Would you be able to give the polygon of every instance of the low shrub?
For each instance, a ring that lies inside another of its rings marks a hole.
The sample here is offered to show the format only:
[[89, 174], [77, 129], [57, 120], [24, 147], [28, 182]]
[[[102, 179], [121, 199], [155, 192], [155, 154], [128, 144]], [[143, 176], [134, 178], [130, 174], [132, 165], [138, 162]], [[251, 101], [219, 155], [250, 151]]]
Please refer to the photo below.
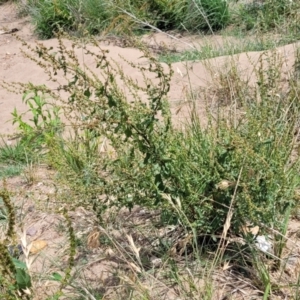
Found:
[[[64, 106], [64, 112], [74, 126], [69, 140], [54, 135], [48, 140], [49, 162], [60, 171], [60, 180], [64, 180], [80, 198], [76, 203], [92, 205], [100, 219], [105, 208], [112, 206], [131, 208], [136, 205], [164, 211], [164, 223], [181, 223], [201, 234], [215, 234], [221, 231], [231, 206], [233, 211], [231, 230], [237, 234], [245, 223], [258, 224], [263, 223], [279, 230], [286, 210], [293, 206], [294, 190], [299, 186], [298, 169], [298, 161], [291, 163], [289, 158], [294, 147], [294, 130], [299, 110], [297, 98], [297, 87], [290, 83], [290, 89], [282, 99], [277, 96], [282, 91], [280, 84], [280, 63], [274, 59], [276, 55], [266, 58], [269, 67], [263, 66], [263, 57], [257, 74], [258, 84], [245, 102], [243, 98], [244, 92], [235, 93], [236, 101], [242, 106], [243, 118], [236, 115], [231, 118], [211, 115], [209, 124], [207, 128], [202, 127], [196, 114], [191, 114], [191, 119], [184, 131], [177, 130], [172, 126], [167, 98], [172, 72], [166, 72], [161, 64], [144, 49], [144, 53], [149, 62], [148, 66], [130, 65], [139, 71], [144, 79], [144, 84], [139, 85], [123, 72], [119, 66], [108, 60], [105, 51], [101, 50], [95, 53], [84, 47], [86, 53], [97, 59], [97, 65], [101, 71], [101, 77], [96, 77], [78, 66], [75, 53], [66, 49], [61, 39], [57, 53], [53, 55], [51, 50], [41, 45], [31, 51], [39, 55], [45, 66], [52, 65], [55, 71], [60, 70], [67, 73], [71, 84], [59, 86], [58, 91], [63, 90], [69, 95], [67, 100], [51, 89], [42, 88], [43, 92], [47, 92], [53, 99], [58, 99]], [[234, 86], [226, 89], [230, 92], [238, 89], [240, 85], [235, 81], [231, 81]], [[131, 96], [129, 98], [120, 87], [125, 85]], [[99, 195], [105, 195], [105, 200], [100, 200]], [[42, 87], [34, 87], [37, 92]], [[124, 83], [120, 86], [119, 79]]]

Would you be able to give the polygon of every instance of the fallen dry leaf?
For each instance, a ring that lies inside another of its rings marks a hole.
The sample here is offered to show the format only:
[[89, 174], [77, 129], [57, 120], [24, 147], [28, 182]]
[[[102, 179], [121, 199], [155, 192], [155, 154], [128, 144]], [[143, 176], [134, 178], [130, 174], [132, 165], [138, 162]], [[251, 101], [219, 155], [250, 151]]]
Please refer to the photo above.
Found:
[[36, 254], [45, 248], [48, 244], [46, 241], [42, 240], [35, 240], [37, 241], [33, 241], [30, 246], [30, 254]]
[[141, 248], [139, 247], [140, 248], [136, 247], [136, 246], [131, 235], [127, 235], [126, 233], [126, 237], [129, 242], [131, 250], [133, 251], [137, 259], [140, 263], [142, 265], [140, 257], [140, 253], [139, 255]]
[[260, 229], [259, 226], [250, 227], [248, 226], [242, 226], [242, 230], [244, 233], [245, 234], [251, 233], [252, 235], [256, 236], [258, 233]]
[[249, 229], [252, 234], [256, 236], [258, 234], [259, 230], [259, 226], [254, 226], [256, 227], [253, 227]]
[[100, 238], [100, 233], [98, 229], [94, 229], [88, 236], [87, 241], [87, 245], [89, 249], [94, 249], [99, 247], [100, 245], [99, 236]]

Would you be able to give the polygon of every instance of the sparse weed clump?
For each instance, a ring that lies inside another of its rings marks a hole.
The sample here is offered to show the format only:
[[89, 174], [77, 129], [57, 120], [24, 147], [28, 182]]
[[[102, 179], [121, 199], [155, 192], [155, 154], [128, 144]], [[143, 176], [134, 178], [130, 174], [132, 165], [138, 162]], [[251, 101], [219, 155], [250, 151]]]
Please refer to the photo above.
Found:
[[[242, 92], [234, 94], [244, 114], [243, 118], [236, 116], [229, 118], [210, 116], [208, 128], [201, 127], [197, 115], [193, 112], [186, 128], [182, 132], [173, 127], [167, 99], [172, 73], [171, 68], [167, 73], [163, 67], [145, 48], [141, 48], [148, 63], [144, 65], [128, 63], [132, 68], [139, 70], [145, 81], [139, 85], [114, 62], [109, 61], [107, 52], [99, 48], [98, 53], [92, 52], [87, 46], [83, 46], [85, 53], [95, 58], [99, 74], [81, 66], [73, 50], [79, 45], [74, 42], [71, 50], [67, 50], [63, 40], [59, 37], [59, 51], [55, 54], [40, 43], [36, 48], [27, 47], [34, 53], [39, 54], [39, 59], [52, 66], [52, 70], [46, 69], [51, 79], [55, 81], [55, 73], [63, 71], [70, 84], [59, 84], [57, 90], [66, 92], [68, 96], [62, 99], [59, 93], [45, 87], [34, 87], [35, 92], [42, 91], [61, 103], [64, 114], [71, 124], [70, 139], [63, 138], [60, 134], [47, 135], [48, 160], [51, 165], [59, 170], [61, 176], [79, 196], [79, 201], [93, 207], [100, 219], [105, 208], [112, 206], [132, 208], [136, 205], [153, 209], [157, 208], [164, 212], [162, 222], [166, 224], [181, 224], [200, 234], [216, 234], [220, 232], [232, 205], [233, 213], [230, 230], [237, 235], [245, 224], [264, 224], [281, 230], [280, 225], [285, 212], [293, 206], [294, 190], [299, 186], [298, 173], [298, 161], [290, 164], [290, 157], [294, 142], [294, 131], [299, 109], [297, 98], [297, 87], [291, 84], [291, 88], [282, 98], [278, 96], [280, 85], [280, 63], [267, 57], [269, 64], [266, 71], [262, 61], [257, 74], [257, 87], [244, 101]], [[129, 93], [120, 88], [120, 81]], [[31, 53], [26, 56], [36, 59]], [[105, 195], [101, 201], [99, 195]], [[36, 124], [37, 132], [41, 130]]]

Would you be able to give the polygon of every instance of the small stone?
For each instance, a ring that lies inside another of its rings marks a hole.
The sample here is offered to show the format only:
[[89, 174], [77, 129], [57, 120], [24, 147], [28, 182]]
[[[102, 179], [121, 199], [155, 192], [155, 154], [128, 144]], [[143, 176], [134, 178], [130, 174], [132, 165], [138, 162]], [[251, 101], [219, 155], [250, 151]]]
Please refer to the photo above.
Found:
[[31, 227], [27, 229], [26, 234], [30, 236], [34, 236], [37, 232], [37, 229], [33, 227]]
[[152, 261], [151, 262], [154, 267], [158, 267], [162, 265], [162, 259], [158, 258], [154, 258], [150, 260]]
[[27, 212], [33, 212], [35, 210], [35, 206], [34, 205], [30, 205], [27, 210], [29, 211]]

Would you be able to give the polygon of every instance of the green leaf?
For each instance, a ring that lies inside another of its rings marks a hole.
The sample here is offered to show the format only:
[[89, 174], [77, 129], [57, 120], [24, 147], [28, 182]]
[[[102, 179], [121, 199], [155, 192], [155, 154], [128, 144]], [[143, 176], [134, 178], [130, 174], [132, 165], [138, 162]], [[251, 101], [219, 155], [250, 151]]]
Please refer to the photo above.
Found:
[[26, 264], [18, 259], [17, 259], [13, 257], [12, 260], [16, 268], [27, 270], [27, 268]]
[[91, 96], [91, 92], [90, 92], [89, 88], [84, 91], [84, 95], [89, 98]]
[[116, 106], [116, 102], [110, 94], [108, 97], [108, 103], [109, 107], [113, 107]]
[[125, 134], [127, 138], [131, 137], [132, 136], [132, 132], [131, 128], [127, 127], [125, 131]]
[[19, 289], [25, 289], [31, 287], [31, 278], [29, 274], [27, 273], [25, 269], [16, 268], [16, 281]]
[[53, 272], [55, 273], [52, 273], [51, 281], [52, 280], [61, 282], [63, 278], [59, 273]]

